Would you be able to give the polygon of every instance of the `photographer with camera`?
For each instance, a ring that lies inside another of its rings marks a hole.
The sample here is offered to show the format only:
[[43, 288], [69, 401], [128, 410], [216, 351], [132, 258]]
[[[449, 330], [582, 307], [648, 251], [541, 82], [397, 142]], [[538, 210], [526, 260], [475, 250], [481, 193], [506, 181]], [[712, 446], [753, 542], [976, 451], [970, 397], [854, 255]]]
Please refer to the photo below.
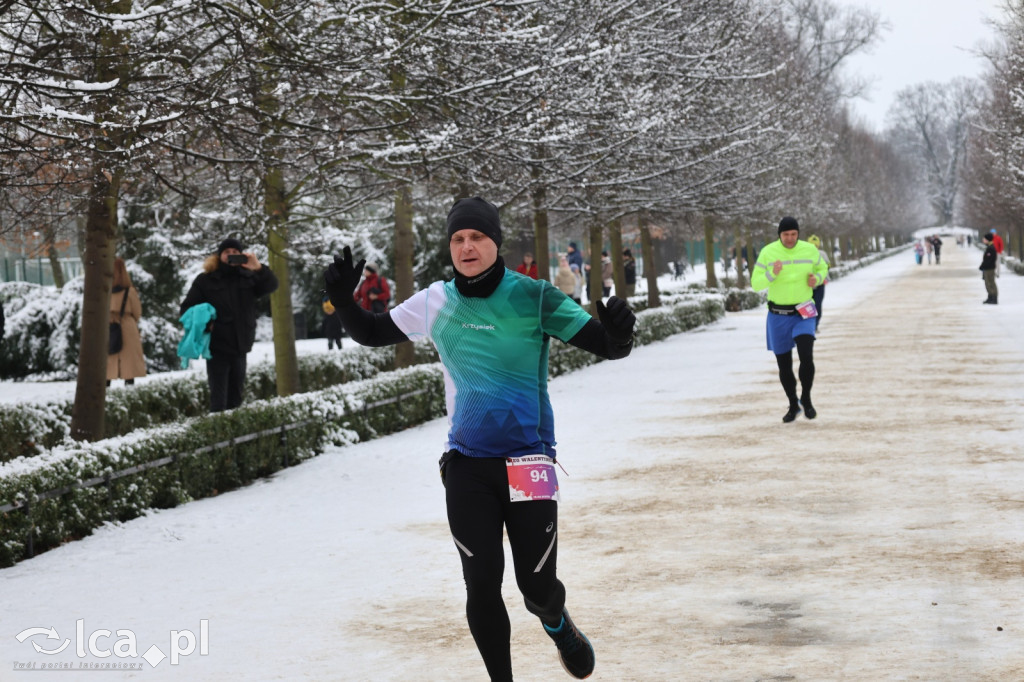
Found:
[[197, 276], [180, 306], [180, 316], [190, 308], [203, 303], [211, 304], [217, 314], [211, 323], [210, 352], [212, 357], [207, 362], [207, 372], [210, 391], [210, 412], [217, 412], [238, 407], [242, 402], [246, 368], [246, 356], [254, 343], [257, 317], [256, 300], [276, 290], [279, 282], [273, 272], [259, 261], [253, 253], [244, 251], [245, 247], [238, 239], [228, 238], [220, 243], [216, 253], [208, 257], [204, 263], [204, 272]]

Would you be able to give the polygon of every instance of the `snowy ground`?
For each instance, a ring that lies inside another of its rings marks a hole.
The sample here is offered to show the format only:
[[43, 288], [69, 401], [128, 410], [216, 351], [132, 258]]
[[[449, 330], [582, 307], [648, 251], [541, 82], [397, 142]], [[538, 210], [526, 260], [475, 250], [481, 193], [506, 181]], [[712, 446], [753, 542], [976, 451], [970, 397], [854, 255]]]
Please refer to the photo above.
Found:
[[[816, 420], [781, 424], [785, 404], [772, 357], [764, 347], [763, 310], [732, 314], [710, 327], [638, 349], [629, 358], [588, 368], [551, 382], [563, 464], [559, 567], [574, 618], [594, 643], [598, 664], [592, 680], [627, 681], [881, 680], [1002, 681], [1024, 679], [1024, 448], [1020, 439], [1024, 415], [1024, 278], [1003, 274], [999, 306], [984, 306], [979, 251], [948, 246], [941, 266], [915, 266], [910, 252], [881, 262], [828, 285], [817, 353]], [[459, 559], [448, 535], [436, 462], [444, 435], [444, 419], [373, 442], [336, 450], [245, 489], [137, 519], [0, 571], [0, 679], [22, 679], [15, 665], [136, 663], [142, 672], [108, 672], [104, 679], [190, 680], [443, 681], [487, 679], [465, 625]], [[550, 641], [522, 606], [510, 574], [505, 588], [513, 626], [513, 661], [518, 680], [565, 679]], [[140, 658], [96, 657], [87, 650], [91, 633], [100, 652], [124, 642], [131, 630], [140, 656], [153, 645], [166, 655], [199, 634], [207, 621], [206, 649], [152, 666]], [[52, 628], [58, 637], [16, 636], [29, 628]], [[83, 656], [76, 654], [76, 620], [81, 620]], [[32, 648], [57, 649], [66, 638], [71, 645], [50, 657]], [[38, 677], [64, 680], [92, 676], [42, 673]]]

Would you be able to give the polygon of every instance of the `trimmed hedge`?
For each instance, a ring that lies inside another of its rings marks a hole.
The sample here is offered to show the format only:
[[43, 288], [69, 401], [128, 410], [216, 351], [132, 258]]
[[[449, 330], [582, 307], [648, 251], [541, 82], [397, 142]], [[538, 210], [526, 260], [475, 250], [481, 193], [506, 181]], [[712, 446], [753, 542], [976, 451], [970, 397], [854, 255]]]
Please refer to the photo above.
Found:
[[[184, 377], [163, 379], [127, 388], [115, 388], [107, 392], [105, 424], [106, 437], [111, 438], [143, 429], [205, 415], [209, 409], [209, 390], [205, 375], [191, 375]], [[37, 455], [62, 444], [69, 438], [73, 399], [40, 403], [12, 404], [0, 405], [0, 463], [18, 457]], [[351, 381], [369, 378], [393, 368], [394, 348], [359, 348], [341, 352], [299, 356], [300, 384], [307, 393]], [[276, 395], [276, 377], [274, 363], [262, 362], [253, 365], [246, 374], [246, 402], [270, 399]], [[437, 362], [436, 352], [428, 342], [415, 343], [415, 362], [419, 364]]]
[[[242, 486], [315, 455], [327, 445], [353, 443], [394, 432], [444, 415], [443, 376], [439, 365], [433, 364], [393, 371], [380, 376], [318, 391], [248, 404], [234, 410], [209, 415], [93, 443], [73, 443], [35, 457], [17, 459], [0, 466], [0, 552], [0, 567], [11, 565], [26, 555], [29, 536], [35, 553], [87, 535], [107, 521], [124, 521], [141, 515], [147, 508], [166, 508]], [[100, 484], [82, 488], [82, 482], [101, 478]], [[243, 437], [266, 430], [270, 432], [248, 441]], [[143, 469], [118, 478], [119, 472], [134, 468]], [[66, 488], [66, 492], [49, 497], [47, 492]], [[144, 468], [165, 459], [166, 465]]]

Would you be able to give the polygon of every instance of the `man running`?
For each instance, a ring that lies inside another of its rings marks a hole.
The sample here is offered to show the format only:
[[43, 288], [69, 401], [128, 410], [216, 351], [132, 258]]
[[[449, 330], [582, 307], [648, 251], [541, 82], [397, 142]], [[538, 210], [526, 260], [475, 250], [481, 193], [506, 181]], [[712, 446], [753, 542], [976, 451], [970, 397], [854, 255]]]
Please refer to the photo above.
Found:
[[[765, 246], [759, 255], [751, 277], [752, 288], [756, 291], [768, 289], [768, 312], [766, 326], [767, 347], [775, 354], [781, 382], [790, 406], [783, 417], [783, 423], [793, 422], [802, 409], [807, 419], [814, 419], [817, 413], [811, 402], [811, 392], [815, 370], [813, 355], [816, 313], [813, 301], [813, 289], [827, 280], [828, 264], [815, 246], [799, 239], [799, 225], [795, 218], [786, 216], [780, 222], [778, 228], [779, 239]], [[792, 351], [795, 344], [800, 360], [799, 376], [801, 391], [799, 400], [797, 396], [797, 379], [794, 375]]]
[[461, 562], [467, 593], [466, 612], [470, 630], [492, 681], [511, 681], [510, 623], [501, 590], [504, 567], [503, 528], [508, 534], [516, 580], [528, 610], [539, 618], [545, 631], [554, 641], [564, 669], [578, 679], [589, 677], [595, 665], [593, 646], [568, 616], [565, 586], [556, 578], [558, 489], [554, 468], [555, 446], [553, 416], [547, 389], [548, 345], [551, 336], [610, 360], [625, 357], [632, 349], [635, 317], [624, 301], [615, 297], [596, 304], [599, 321], [545, 280], [536, 280], [507, 269], [498, 252], [503, 237], [497, 207], [479, 197], [457, 201], [447, 216], [447, 237], [455, 275], [453, 280], [435, 282], [387, 312], [375, 314], [355, 306], [351, 295], [362, 268], [346, 246], [325, 274], [327, 292], [352, 340], [364, 345], [383, 346], [426, 336], [437, 349], [443, 369], [450, 430], [441, 463], [449, 525]]

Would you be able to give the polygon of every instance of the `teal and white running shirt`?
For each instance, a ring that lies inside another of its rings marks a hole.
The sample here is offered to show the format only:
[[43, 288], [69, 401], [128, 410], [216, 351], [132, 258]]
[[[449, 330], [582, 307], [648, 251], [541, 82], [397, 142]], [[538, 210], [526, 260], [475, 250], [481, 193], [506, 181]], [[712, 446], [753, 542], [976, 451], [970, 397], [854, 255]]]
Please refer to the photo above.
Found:
[[425, 336], [434, 343], [443, 364], [449, 432], [445, 450], [454, 449], [470, 457], [514, 457], [531, 454], [555, 455], [553, 415], [547, 390], [548, 335], [568, 342], [592, 317], [579, 305], [545, 280], [534, 280], [506, 269], [503, 279], [493, 293], [484, 299], [461, 296], [453, 281], [434, 283], [391, 310], [391, 319], [409, 339]]

